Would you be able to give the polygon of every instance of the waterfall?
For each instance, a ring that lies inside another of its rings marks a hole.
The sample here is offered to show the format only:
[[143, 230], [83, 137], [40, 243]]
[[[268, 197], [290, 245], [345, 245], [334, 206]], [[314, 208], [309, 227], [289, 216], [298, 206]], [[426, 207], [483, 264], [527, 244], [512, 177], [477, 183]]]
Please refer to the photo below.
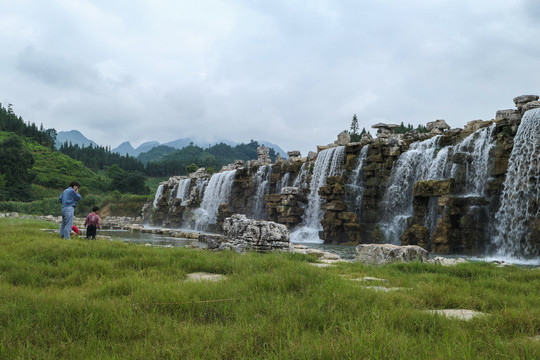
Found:
[[[488, 168], [490, 156], [495, 146], [495, 136], [494, 136], [496, 124], [493, 124], [489, 127], [480, 129], [470, 135], [466, 138], [458, 145], [454, 148], [454, 153], [469, 153], [466, 163], [465, 176], [466, 181], [465, 188], [466, 195], [483, 195], [486, 183], [488, 179]], [[460, 167], [460, 164], [454, 164], [451, 173], [451, 177], [456, 178], [456, 174]]]
[[187, 201], [189, 200], [189, 193], [191, 181], [191, 178], [187, 178], [185, 179], [181, 179], [178, 185], [177, 186], [176, 198], [180, 198], [182, 200], [181, 205], [183, 206], [187, 205]]
[[306, 183], [307, 169], [306, 163], [303, 163], [298, 174], [293, 183], [292, 187], [304, 188]]
[[286, 172], [281, 180], [282, 181], [277, 182], [276, 186], [276, 190], [275, 192], [276, 194], [280, 194], [281, 193], [281, 189], [288, 186], [289, 181], [290, 177], [290, 173], [288, 171], [287, 174]]
[[206, 178], [197, 178], [195, 186], [193, 190], [195, 197], [198, 193], [199, 198], [202, 199], [204, 194], [204, 192], [208, 184], [209, 180]]
[[195, 221], [195, 230], [205, 230], [208, 225], [216, 223], [217, 212], [220, 204], [229, 202], [231, 191], [233, 181], [234, 181], [236, 170], [232, 170], [219, 173], [212, 176], [206, 188], [200, 208], [194, 211]]
[[291, 242], [311, 242], [322, 243], [319, 237], [318, 232], [323, 229], [320, 223], [323, 213], [321, 206], [321, 200], [318, 192], [320, 187], [325, 185], [327, 177], [340, 174], [343, 170], [345, 151], [345, 146], [340, 146], [321, 151], [318, 155], [314, 165], [313, 172], [310, 183], [310, 193], [308, 197], [308, 204], [304, 214], [303, 220], [299, 228], [290, 234]]
[[351, 210], [355, 211], [358, 216], [359, 223], [361, 219], [361, 209], [363, 196], [365, 189], [365, 184], [362, 176], [362, 167], [367, 156], [368, 148], [369, 145], [367, 145], [362, 148], [359, 156], [358, 157], [356, 168], [352, 171], [351, 176], [346, 187], [347, 193], [347, 197], [346, 197], [348, 205]]
[[169, 194], [168, 205], [171, 206], [173, 201], [175, 197], [175, 193], [177, 193], [178, 188], [178, 184], [176, 184], [172, 190], [171, 190]]
[[256, 189], [253, 200], [254, 204], [252, 211], [252, 215], [254, 219], [261, 220], [267, 219], [267, 212], [266, 208], [265, 195], [269, 192], [271, 173], [272, 175], [272, 164], [268, 165], [260, 166], [255, 176], [254, 181], [254, 189]]
[[538, 205], [540, 201], [540, 108], [527, 111], [523, 117], [514, 140], [514, 145], [509, 160], [509, 167], [504, 184], [504, 188], [501, 198], [501, 205], [495, 217], [495, 225], [496, 233], [493, 240], [499, 255], [519, 258], [523, 256], [535, 255], [537, 251], [531, 243], [531, 225], [538, 213]]
[[438, 180], [440, 175], [444, 175], [444, 170], [446, 166], [448, 158], [448, 150], [437, 152], [437, 143], [440, 136], [436, 136], [427, 140], [411, 144], [409, 150], [400, 155], [399, 159], [395, 162], [389, 180], [389, 186], [384, 196], [383, 221], [380, 225], [385, 233], [388, 242], [396, 244], [400, 244], [400, 237], [407, 225], [407, 219], [413, 215], [413, 208], [412, 204], [413, 196], [413, 186], [417, 181], [425, 179], [431, 179]]
[[153, 203], [153, 208], [155, 209], [157, 206], [158, 201], [161, 196], [162, 196], [164, 187], [164, 184], [160, 184], [157, 189], [155, 197]]

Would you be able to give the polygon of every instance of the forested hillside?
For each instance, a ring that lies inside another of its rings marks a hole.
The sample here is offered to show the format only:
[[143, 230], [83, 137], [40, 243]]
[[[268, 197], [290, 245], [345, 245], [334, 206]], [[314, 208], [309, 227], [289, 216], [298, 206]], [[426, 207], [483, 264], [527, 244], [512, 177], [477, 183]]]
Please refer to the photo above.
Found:
[[[113, 152], [107, 147], [90, 145], [86, 147], [67, 143], [62, 144], [59, 150], [55, 149], [56, 129], [44, 129], [43, 124], [39, 128], [33, 123], [27, 123], [20, 117], [15, 114], [11, 104], [6, 109], [0, 105], [0, 201], [31, 201], [41, 199], [44, 194], [56, 193], [72, 181], [79, 181], [84, 189], [92, 193], [105, 193], [116, 190], [121, 193], [140, 194], [149, 194], [150, 190], [146, 184], [148, 177], [166, 177], [176, 175], [186, 175], [200, 167], [204, 167], [211, 173], [220, 170], [222, 166], [229, 164], [237, 160], [248, 160], [257, 159], [258, 142], [252, 140], [247, 144], [233, 146], [222, 143], [206, 148], [192, 144], [179, 150], [166, 146], [160, 146], [140, 155], [139, 159]], [[274, 149], [270, 149], [270, 156], [274, 160], [276, 156]]]
[[[165, 154], [159, 161], [152, 161], [147, 163], [145, 169], [146, 174], [150, 176], [161, 176], [184, 175], [188, 173], [187, 169], [192, 163], [198, 167], [206, 167], [208, 172], [218, 171], [225, 165], [232, 163], [236, 160], [250, 160], [257, 159], [257, 152], [258, 142], [252, 140], [251, 143], [232, 146], [222, 143], [215, 145], [205, 149], [192, 144], [179, 150]], [[275, 161], [276, 155], [274, 149], [270, 149], [270, 157]], [[161, 146], [157, 151], [165, 153], [169, 150]], [[146, 156], [144, 153], [139, 156]]]

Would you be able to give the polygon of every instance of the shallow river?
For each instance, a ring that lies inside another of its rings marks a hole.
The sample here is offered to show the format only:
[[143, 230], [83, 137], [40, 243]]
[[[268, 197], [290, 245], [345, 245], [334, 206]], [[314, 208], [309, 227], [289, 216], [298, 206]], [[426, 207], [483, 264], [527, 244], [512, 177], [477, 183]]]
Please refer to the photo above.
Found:
[[[159, 246], [164, 246], [183, 247], [193, 245], [197, 245], [204, 249], [206, 245], [193, 239], [178, 238], [150, 233], [132, 232], [125, 230], [103, 230], [98, 232], [98, 235], [110, 236], [119, 240], [127, 242], [132, 242], [142, 244], [149, 244]], [[305, 243], [301, 243], [307, 247], [329, 252], [339, 255], [343, 259], [353, 261], [356, 255], [355, 246], [349, 246], [325, 244]], [[455, 258], [460, 257], [472, 261], [484, 261], [488, 262], [495, 261], [501, 261], [518, 265], [527, 266], [540, 266], [540, 259], [522, 260], [524, 259], [514, 259], [502, 257], [480, 257], [462, 256], [445, 256], [443, 257]], [[441, 256], [436, 254], [430, 254], [430, 257]]]

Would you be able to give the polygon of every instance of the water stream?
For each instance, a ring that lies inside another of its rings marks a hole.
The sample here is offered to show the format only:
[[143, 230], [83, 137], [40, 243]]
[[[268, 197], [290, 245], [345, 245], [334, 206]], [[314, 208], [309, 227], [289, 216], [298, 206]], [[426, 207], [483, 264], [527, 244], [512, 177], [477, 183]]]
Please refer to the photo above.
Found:
[[323, 214], [321, 207], [321, 199], [318, 192], [320, 187], [326, 184], [326, 179], [330, 176], [341, 175], [344, 166], [345, 146], [340, 146], [320, 151], [314, 165], [313, 172], [310, 183], [310, 193], [308, 197], [308, 204], [305, 211], [302, 222], [296, 230], [290, 234], [291, 242], [299, 243], [308, 242], [321, 243], [324, 241], [319, 238], [319, 233], [322, 229], [321, 221]]

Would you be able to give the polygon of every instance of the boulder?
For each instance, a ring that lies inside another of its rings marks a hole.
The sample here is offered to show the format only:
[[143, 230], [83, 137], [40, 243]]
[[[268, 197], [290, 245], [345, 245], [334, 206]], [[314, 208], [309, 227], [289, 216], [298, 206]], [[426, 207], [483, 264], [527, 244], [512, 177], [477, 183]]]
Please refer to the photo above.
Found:
[[257, 151], [258, 157], [257, 162], [264, 164], [268, 164], [271, 163], [270, 155], [270, 149], [267, 147], [263, 145], [257, 147]]
[[252, 250], [259, 252], [268, 252], [277, 250], [286, 251], [290, 251], [292, 248], [290, 243], [289, 232], [286, 226], [282, 224], [278, 224], [274, 222], [249, 219], [244, 214], [236, 214], [226, 218], [223, 224], [223, 232], [224, 240], [218, 245], [218, 250], [230, 249], [238, 252], [242, 252]]
[[393, 130], [391, 129], [396, 128], [400, 126], [396, 124], [391, 124], [379, 123], [371, 126], [376, 129], [377, 129], [377, 137], [380, 138], [387, 138], [392, 135], [393, 135]]
[[343, 146], [349, 143], [350, 143], [351, 138], [349, 132], [345, 130], [338, 134], [337, 140], [334, 143], [334, 144], [339, 146]]
[[439, 257], [439, 256], [427, 261], [431, 264], [439, 265], [444, 266], [454, 266], [458, 264], [464, 263], [468, 263], [465, 259], [461, 258], [451, 258]]
[[522, 107], [526, 104], [534, 101], [538, 101], [539, 100], [539, 96], [537, 95], [520, 95], [522, 96], [515, 97], [513, 100], [518, 110], [522, 110]]
[[414, 245], [400, 246], [389, 244], [361, 244], [356, 247], [357, 258], [356, 256], [356, 261], [371, 265], [383, 265], [398, 262], [413, 262], [411, 261], [427, 262], [429, 258], [428, 252], [423, 248]]
[[426, 125], [426, 129], [429, 131], [434, 130], [432, 129], [446, 130], [450, 129], [450, 127], [446, 122], [445, 120], [444, 120], [441, 119], [430, 122], [429, 121]]
[[298, 161], [301, 155], [300, 151], [296, 150], [292, 151], [288, 151], [287, 154], [289, 158], [290, 161]]

